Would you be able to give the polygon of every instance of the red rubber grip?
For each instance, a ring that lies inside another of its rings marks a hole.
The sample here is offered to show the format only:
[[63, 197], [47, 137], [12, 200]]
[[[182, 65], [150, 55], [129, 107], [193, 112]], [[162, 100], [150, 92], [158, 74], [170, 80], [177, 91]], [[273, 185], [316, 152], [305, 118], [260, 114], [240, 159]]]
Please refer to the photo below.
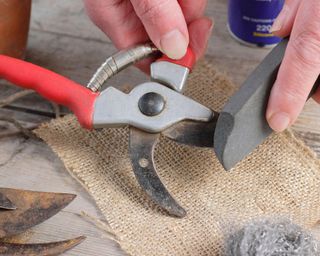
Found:
[[90, 90], [64, 77], [53, 72], [27, 62], [2, 55], [0, 55], [0, 77], [5, 79], [16, 85], [25, 88], [34, 90], [45, 98], [56, 103], [68, 107], [77, 117], [80, 124], [87, 129], [92, 129], [92, 123], [94, 107], [94, 102], [99, 94], [91, 92]]
[[194, 65], [196, 61], [196, 59], [195, 55], [193, 51], [189, 46], [187, 49], [186, 55], [182, 58], [178, 60], [170, 59], [169, 57], [165, 56], [164, 56], [157, 60], [160, 61], [165, 61], [169, 62], [182, 66], [187, 67], [190, 71], [192, 70]]

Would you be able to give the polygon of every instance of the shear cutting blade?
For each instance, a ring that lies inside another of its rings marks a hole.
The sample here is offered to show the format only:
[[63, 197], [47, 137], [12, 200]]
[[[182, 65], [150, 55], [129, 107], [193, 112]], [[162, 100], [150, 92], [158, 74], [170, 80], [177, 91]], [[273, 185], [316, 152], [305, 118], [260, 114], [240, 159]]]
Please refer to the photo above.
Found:
[[16, 205], [17, 209], [10, 211], [4, 210], [0, 210], [0, 238], [20, 233], [48, 219], [57, 213], [70, 203], [76, 196], [71, 194], [56, 193], [38, 192], [12, 189], [8, 188], [0, 188], [0, 193], [6, 196], [11, 201]]
[[16, 209], [16, 207], [4, 194], [0, 193], [0, 209], [12, 210]]
[[170, 194], [162, 182], [157, 174], [156, 169], [154, 165], [154, 148], [159, 138], [160, 134], [152, 134], [144, 132], [135, 128], [130, 127], [129, 152], [133, 168], [134, 173], [140, 185], [152, 200], [158, 205], [167, 211], [171, 215], [179, 217], [183, 217], [186, 215], [186, 211], [180, 206]]
[[29, 244], [22, 244], [12, 243], [0, 242], [0, 255], [8, 255], [31, 256], [49, 256], [58, 255], [74, 247], [82, 242], [85, 238], [86, 237], [80, 237], [72, 239], [63, 241], [47, 243]]
[[187, 145], [199, 147], [203, 147], [212, 148], [214, 143], [214, 133], [218, 116], [218, 114], [215, 114], [213, 119], [209, 122], [202, 122], [186, 121], [180, 122], [162, 132], [163, 135], [176, 142]]

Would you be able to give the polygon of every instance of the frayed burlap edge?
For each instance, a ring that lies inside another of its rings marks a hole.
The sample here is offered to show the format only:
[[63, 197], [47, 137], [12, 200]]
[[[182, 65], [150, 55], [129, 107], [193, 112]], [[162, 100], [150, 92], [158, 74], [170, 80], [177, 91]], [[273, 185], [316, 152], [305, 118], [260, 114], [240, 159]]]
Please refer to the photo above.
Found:
[[[291, 131], [287, 131], [277, 135], [273, 135], [270, 137], [277, 137], [291, 149], [295, 153], [295, 157], [305, 166], [317, 172], [320, 168], [320, 162], [313, 151], [305, 145], [303, 141], [295, 137]], [[123, 239], [123, 234], [119, 236], [118, 224], [108, 218], [108, 212], [104, 212], [106, 202], [104, 198], [96, 196], [95, 188], [92, 188], [92, 184], [90, 180], [83, 179], [74, 169], [68, 167], [66, 163], [67, 170], [83, 185], [96, 201], [98, 207], [102, 210], [110, 224], [110, 229], [106, 230], [112, 233], [116, 238], [117, 241], [124, 251], [133, 255], [139, 255], [136, 251], [132, 250], [132, 246], [128, 246], [128, 242]], [[196, 81], [200, 75], [202, 80], [209, 83], [213, 81], [218, 84], [223, 84], [223, 87], [215, 88], [217, 90], [228, 95], [217, 103], [210, 106], [216, 110], [220, 110], [221, 107], [233, 90], [233, 87], [226, 77], [214, 71], [212, 66], [207, 63], [202, 63], [198, 69], [206, 70], [210, 70], [214, 73], [214, 77], [207, 77], [208, 81], [202, 77], [207, 74], [198, 73], [191, 82]], [[43, 125], [35, 131], [36, 134], [47, 142], [52, 148], [55, 153], [65, 162], [65, 156], [71, 152], [64, 152], [61, 147], [54, 145], [54, 140], [49, 136], [50, 130], [55, 129], [54, 126], [58, 123], [65, 122], [67, 126], [68, 123], [75, 122], [73, 117], [67, 116], [59, 120], [54, 120], [49, 123]], [[299, 218], [293, 217], [298, 223], [310, 229], [316, 222], [314, 217], [311, 221], [307, 221], [304, 216], [300, 221]], [[190, 96], [201, 102], [203, 101], [203, 97], [199, 96], [199, 98], [196, 90], [192, 90], [189, 93]], [[221, 248], [219, 248], [213, 252], [213, 255], [217, 255], [221, 253]], [[121, 136], [125, 136], [127, 133], [122, 131]], [[147, 200], [142, 195], [142, 201]], [[318, 173], [316, 173], [316, 179], [318, 179]], [[259, 147], [266, 147], [264, 144]], [[206, 254], [198, 253], [201, 255], [208, 255]], [[167, 255], [162, 253], [158, 255]], [[124, 233], [122, 229], [120, 233]], [[176, 254], [180, 256], [184, 254]], [[161, 167], [161, 160], [159, 166]], [[166, 140], [163, 144], [167, 143]], [[161, 142], [159, 147], [162, 146]], [[151, 205], [147, 205], [148, 208]]]

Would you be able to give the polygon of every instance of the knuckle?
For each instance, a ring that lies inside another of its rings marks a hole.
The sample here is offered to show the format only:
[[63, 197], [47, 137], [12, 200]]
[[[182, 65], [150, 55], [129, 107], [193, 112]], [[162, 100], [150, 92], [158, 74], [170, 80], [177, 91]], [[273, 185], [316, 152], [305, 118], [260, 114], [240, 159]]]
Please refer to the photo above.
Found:
[[165, 16], [167, 12], [171, 11], [172, 7], [172, 0], [160, 0], [156, 1], [152, 0], [144, 0], [140, 1], [137, 1], [137, 13], [140, 18], [152, 21], [156, 19], [157, 17], [161, 17]]
[[313, 0], [314, 3], [310, 4], [311, 5], [306, 5], [306, 8], [308, 8], [308, 13], [310, 14], [309, 18], [311, 18], [314, 22], [315, 20], [315, 22], [320, 20], [320, 6], [318, 0]]
[[290, 86], [287, 84], [288, 85], [282, 88], [282, 93], [284, 100], [288, 102], [290, 104], [298, 104], [306, 101], [307, 94], [305, 89], [303, 86], [299, 85], [293, 84]]
[[292, 43], [291, 45], [294, 51], [294, 53], [298, 60], [299, 61], [304, 65], [311, 66], [320, 66], [320, 32], [306, 31], [304, 31], [298, 35], [294, 38], [292, 38]]

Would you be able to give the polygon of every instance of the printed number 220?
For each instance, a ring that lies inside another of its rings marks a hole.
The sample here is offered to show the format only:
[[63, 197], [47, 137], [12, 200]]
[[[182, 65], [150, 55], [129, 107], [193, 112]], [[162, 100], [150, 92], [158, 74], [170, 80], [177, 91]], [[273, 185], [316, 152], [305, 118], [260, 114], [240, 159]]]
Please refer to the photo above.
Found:
[[272, 25], [258, 25], [260, 24], [256, 25], [256, 31], [259, 32], [270, 32]]

